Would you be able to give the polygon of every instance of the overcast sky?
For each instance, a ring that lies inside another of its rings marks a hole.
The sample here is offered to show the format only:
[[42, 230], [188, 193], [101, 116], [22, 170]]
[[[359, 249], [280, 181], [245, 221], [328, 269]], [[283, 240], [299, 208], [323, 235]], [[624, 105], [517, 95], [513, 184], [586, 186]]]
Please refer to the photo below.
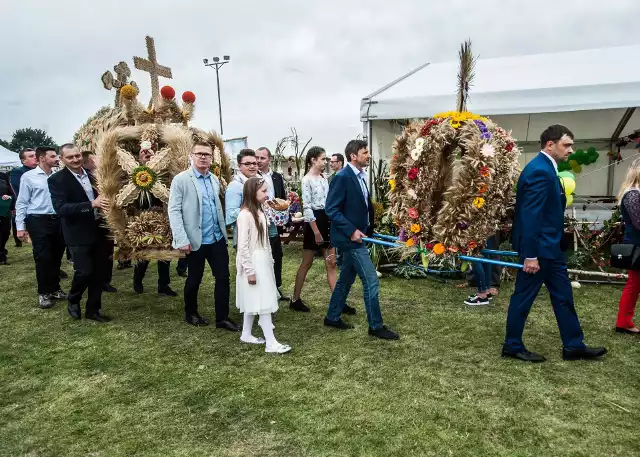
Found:
[[[133, 68], [133, 56], [146, 57], [145, 35], [154, 36], [159, 63], [172, 68], [174, 80], [160, 79], [160, 85], [171, 84], [179, 95], [187, 89], [196, 93], [196, 114], [192, 123], [201, 128], [219, 130], [215, 70], [203, 67], [202, 58], [230, 54], [231, 62], [220, 70], [225, 138], [248, 136], [250, 147], [271, 146], [295, 125], [301, 137], [332, 152], [342, 151], [346, 142], [362, 132], [358, 109], [361, 98], [422, 63], [454, 60], [461, 41], [472, 38], [474, 51], [482, 58], [636, 44], [640, 6], [639, 0], [480, 0], [393, 0], [377, 1], [325, 0], [313, 2], [297, 0], [244, 1], [195, 0], [106, 0], [0, 0], [0, 55], [2, 60], [0, 138], [9, 140], [15, 128], [30, 127], [46, 129], [58, 144], [69, 141], [79, 126], [102, 105], [113, 103], [114, 94], [102, 88], [101, 74], [123, 60], [128, 63], [141, 90], [141, 99], [146, 105], [150, 96], [149, 75]], [[600, 68], [597, 62], [585, 62], [583, 68], [556, 68], [549, 71], [625, 71], [625, 61], [617, 68]]]

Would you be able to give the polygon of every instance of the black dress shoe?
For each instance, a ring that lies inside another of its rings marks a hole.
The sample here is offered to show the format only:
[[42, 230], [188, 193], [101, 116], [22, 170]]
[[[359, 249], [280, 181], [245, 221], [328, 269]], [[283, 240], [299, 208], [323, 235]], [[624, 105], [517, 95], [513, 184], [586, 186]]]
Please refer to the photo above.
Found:
[[279, 301], [290, 301], [290, 297], [286, 296], [281, 290], [280, 288], [277, 288], [277, 290], [279, 294]]
[[187, 315], [186, 317], [185, 315], [185, 322], [186, 322], [191, 325], [196, 326], [205, 326], [209, 325], [209, 321], [206, 319], [200, 316], [192, 315], [191, 316]]
[[351, 315], [355, 315], [356, 313], [356, 309], [346, 304], [345, 303], [343, 310], [342, 309], [342, 314]]
[[608, 352], [606, 348], [602, 347], [597, 347], [593, 348], [585, 347], [586, 348], [574, 350], [563, 349], [563, 359], [568, 361], [575, 360], [584, 360], [595, 359], [604, 356]]
[[0, 260], [0, 265], [9, 265], [8, 261], [5, 258], [4, 260]]
[[176, 271], [177, 275], [181, 277], [185, 277], [186, 278], [188, 276], [187, 271], [188, 270], [176, 269]]
[[176, 297], [178, 294], [174, 291], [168, 286], [161, 288], [158, 289], [158, 295], [166, 296], [171, 297]]
[[76, 320], [78, 320], [82, 318], [80, 306], [79, 304], [68, 303], [68, 312], [71, 317]]
[[369, 328], [368, 332], [370, 336], [374, 336], [381, 339], [392, 340], [399, 340], [399, 335], [385, 326], [380, 327], [382, 328], [376, 329]]
[[85, 315], [85, 319], [92, 320], [101, 323], [105, 323], [110, 321], [111, 319], [106, 316], [102, 315], [102, 316], [97, 313], [93, 313], [95, 314], [87, 314]]
[[238, 326], [232, 321], [228, 319], [227, 319], [220, 321], [216, 321], [216, 328], [220, 328], [236, 332], [240, 330]]
[[332, 327], [343, 330], [352, 329], [354, 328], [354, 326], [345, 322], [341, 319], [340, 319], [336, 321], [331, 321], [326, 318], [324, 320], [324, 325], [330, 327]]
[[310, 309], [305, 305], [303, 301], [299, 298], [300, 299], [290, 301], [290, 303], [289, 308], [295, 311], [304, 312], [310, 312]]
[[616, 327], [615, 330], [616, 333], [622, 333], [629, 334], [633, 335], [640, 336], [640, 331], [634, 331], [630, 329], [618, 327]]
[[115, 293], [117, 292], [117, 288], [108, 283], [105, 283], [103, 286], [103, 291], [106, 292], [111, 293]]
[[137, 294], [142, 294], [144, 290], [142, 283], [134, 282], [133, 287], [134, 292]]
[[546, 361], [546, 358], [536, 353], [525, 350], [518, 352], [511, 352], [504, 349], [502, 351], [502, 357], [508, 357], [524, 361], [526, 362], [539, 363]]
[[67, 279], [68, 278], [68, 274], [63, 270], [60, 270], [59, 274], [59, 278], [63, 279]]

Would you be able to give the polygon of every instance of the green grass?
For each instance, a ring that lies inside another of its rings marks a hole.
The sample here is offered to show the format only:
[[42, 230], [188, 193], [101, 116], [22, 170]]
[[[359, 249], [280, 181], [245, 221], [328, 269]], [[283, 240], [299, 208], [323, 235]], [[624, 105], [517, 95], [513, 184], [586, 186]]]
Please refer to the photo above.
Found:
[[[103, 309], [116, 320], [104, 325], [69, 319], [64, 301], [51, 310], [37, 309], [32, 254], [28, 247], [10, 250], [10, 267], [0, 267], [3, 288], [0, 297], [0, 455], [25, 456], [575, 456], [639, 456], [638, 370], [640, 359], [638, 340], [612, 332], [621, 287], [585, 286], [576, 291], [576, 302], [588, 343], [607, 346], [611, 352], [602, 362], [564, 362], [561, 358], [561, 343], [547, 295], [535, 304], [524, 335], [529, 348], [548, 356], [546, 364], [532, 365], [499, 358], [511, 283], [491, 307], [470, 310], [461, 303], [469, 291], [429, 280], [382, 279], [381, 302], [385, 322], [402, 335], [397, 343], [368, 338], [360, 285], [356, 283], [350, 301], [358, 310], [357, 316], [347, 318], [357, 329], [343, 332], [321, 326], [329, 295], [322, 265], [316, 260], [302, 295], [313, 311], [309, 314], [293, 313], [284, 305], [276, 317], [277, 338], [293, 346], [293, 352], [282, 356], [266, 355], [260, 347], [241, 345], [236, 334], [211, 328], [195, 328], [182, 323], [182, 280], [172, 267], [172, 283], [180, 298], [158, 298], [154, 293], [157, 269], [152, 264], [145, 279], [146, 294], [136, 297], [130, 289], [132, 270], [115, 271], [114, 283], [121, 292], [104, 296]], [[285, 247], [285, 286], [290, 290], [300, 256], [299, 246]], [[209, 277], [201, 289], [200, 310], [207, 317], [212, 317], [212, 281]], [[240, 321], [234, 306], [232, 317]]]

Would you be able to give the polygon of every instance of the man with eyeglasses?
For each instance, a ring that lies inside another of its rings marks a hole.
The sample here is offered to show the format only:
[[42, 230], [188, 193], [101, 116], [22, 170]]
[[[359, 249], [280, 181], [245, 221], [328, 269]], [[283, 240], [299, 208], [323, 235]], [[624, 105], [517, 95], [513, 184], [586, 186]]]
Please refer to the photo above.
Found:
[[344, 156], [339, 153], [335, 153], [331, 156], [330, 163], [330, 167], [332, 174], [328, 178], [329, 184], [335, 176], [344, 166]]
[[230, 290], [229, 259], [225, 221], [219, 194], [220, 186], [218, 178], [210, 171], [213, 155], [212, 147], [208, 143], [196, 142], [191, 151], [192, 166], [174, 177], [171, 184], [168, 208], [168, 213], [173, 240], [172, 245], [187, 255], [188, 271], [184, 292], [185, 308], [185, 320], [189, 325], [200, 326], [208, 325], [209, 321], [198, 314], [198, 293], [204, 272], [205, 260], [209, 265], [215, 280], [214, 298], [216, 319], [216, 327], [232, 331], [238, 331], [238, 326], [229, 319], [229, 302]]
[[225, 193], [226, 225], [233, 227], [233, 246], [236, 247], [237, 241], [236, 222], [241, 208], [244, 183], [250, 178], [257, 176], [258, 170], [258, 163], [255, 152], [251, 149], [242, 149], [237, 156], [238, 171], [234, 176]]
[[[260, 147], [255, 151], [260, 175], [265, 179], [268, 189], [268, 196], [271, 201], [275, 198], [284, 199], [286, 198], [283, 176], [270, 168], [272, 156], [268, 148], [264, 147]], [[281, 290], [282, 282], [282, 262], [283, 254], [279, 231], [277, 226], [273, 223], [271, 223], [268, 230], [269, 238], [274, 264], [275, 279], [280, 301], [288, 301], [291, 299], [284, 295]]]

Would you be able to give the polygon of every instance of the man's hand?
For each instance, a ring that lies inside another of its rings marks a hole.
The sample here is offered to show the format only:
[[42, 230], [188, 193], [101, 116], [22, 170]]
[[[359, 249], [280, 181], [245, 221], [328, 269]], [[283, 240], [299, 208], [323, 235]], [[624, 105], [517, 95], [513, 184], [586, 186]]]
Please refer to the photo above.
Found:
[[184, 253], [190, 253], [192, 249], [191, 244], [188, 244], [188, 245], [178, 248], [179, 250], [180, 251]]
[[92, 208], [96, 208], [98, 209], [103, 208], [103, 206], [107, 203], [108, 203], [106, 199], [104, 197], [100, 196], [99, 196], [91, 202], [91, 204]]
[[525, 259], [524, 264], [524, 272], [531, 274], [536, 274], [540, 269], [538, 259]]
[[8, 200], [12, 198], [10, 195], [2, 195], [2, 200]]
[[350, 237], [351, 241], [362, 244], [362, 238], [366, 235], [359, 230], [357, 228]]
[[248, 283], [251, 285], [255, 285], [256, 283], [256, 275], [254, 274], [248, 276]]
[[17, 235], [18, 238], [23, 241], [28, 242], [29, 238], [29, 235], [27, 231], [25, 230], [18, 230], [16, 235]]
[[324, 243], [324, 241], [321, 233], [318, 231], [319, 232], [315, 232], [314, 235], [316, 244], [320, 245]]

